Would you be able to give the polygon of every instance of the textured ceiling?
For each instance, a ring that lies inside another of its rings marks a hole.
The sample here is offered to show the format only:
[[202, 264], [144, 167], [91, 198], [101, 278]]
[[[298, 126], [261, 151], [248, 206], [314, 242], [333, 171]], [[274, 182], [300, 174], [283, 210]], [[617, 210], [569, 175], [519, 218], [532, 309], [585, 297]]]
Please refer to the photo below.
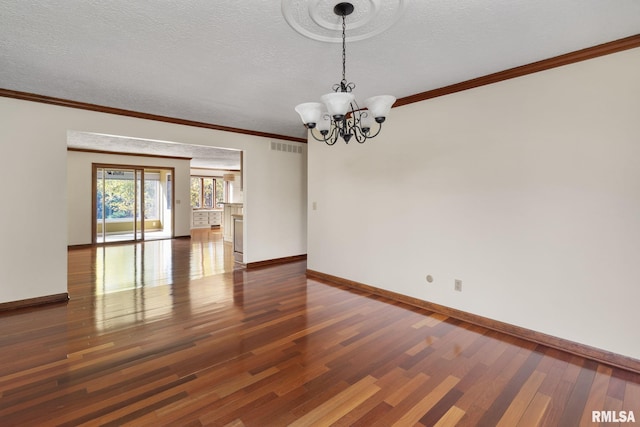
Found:
[[[308, 5], [331, 8], [338, 1], [318, 0], [230, 0], [222, 1], [200, 0], [179, 1], [161, 0], [4, 0], [0, 2], [0, 87], [123, 109], [295, 137], [304, 137], [306, 132], [293, 108], [300, 102], [315, 101], [341, 79], [340, 44], [314, 40], [295, 31], [284, 18], [281, 7], [296, 7], [303, 14]], [[387, 29], [370, 37], [347, 44], [347, 80], [355, 82], [358, 100], [377, 94], [391, 94], [400, 98], [640, 33], [640, 0], [393, 0], [403, 9]], [[371, 8], [385, 0], [355, 0], [356, 8]]]
[[183, 144], [165, 141], [158, 141], [118, 136], [72, 131], [67, 133], [68, 147], [79, 149], [124, 153], [155, 155], [187, 158], [191, 159], [190, 168], [202, 168], [228, 170], [241, 170], [241, 158], [240, 151], [228, 149]]

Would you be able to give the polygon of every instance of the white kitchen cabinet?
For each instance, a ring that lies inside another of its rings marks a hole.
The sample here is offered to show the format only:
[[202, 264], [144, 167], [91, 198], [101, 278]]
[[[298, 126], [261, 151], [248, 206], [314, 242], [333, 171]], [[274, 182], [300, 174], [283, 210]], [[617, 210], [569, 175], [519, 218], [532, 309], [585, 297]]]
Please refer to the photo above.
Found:
[[243, 215], [243, 203], [224, 203], [224, 215], [222, 229], [223, 227], [223, 240], [229, 242], [233, 242], [233, 215]]
[[219, 227], [222, 223], [222, 210], [192, 210], [192, 219], [191, 228], [207, 228], [213, 226]]

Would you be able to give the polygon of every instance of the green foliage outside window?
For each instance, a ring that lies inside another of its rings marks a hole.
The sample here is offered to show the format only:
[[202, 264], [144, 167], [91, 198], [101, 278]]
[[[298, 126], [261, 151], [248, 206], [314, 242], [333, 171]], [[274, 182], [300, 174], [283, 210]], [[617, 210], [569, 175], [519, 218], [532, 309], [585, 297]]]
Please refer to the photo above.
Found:
[[[134, 219], [135, 203], [136, 181], [126, 177], [107, 177], [103, 182], [101, 178], [98, 178], [97, 187], [97, 219], [103, 219], [103, 206], [106, 219]], [[159, 213], [158, 209], [159, 205], [160, 185], [159, 180], [145, 180], [144, 190], [145, 210], [145, 219], [155, 219], [159, 218]]]
[[203, 208], [211, 209], [214, 208], [221, 208], [224, 200], [224, 184], [222, 179], [210, 177], [191, 177], [191, 194], [190, 192], [191, 207], [196, 209]]
[[200, 208], [202, 203], [201, 199], [202, 189], [202, 180], [199, 178], [195, 178], [191, 177], [191, 190], [190, 194], [191, 206], [193, 208]]

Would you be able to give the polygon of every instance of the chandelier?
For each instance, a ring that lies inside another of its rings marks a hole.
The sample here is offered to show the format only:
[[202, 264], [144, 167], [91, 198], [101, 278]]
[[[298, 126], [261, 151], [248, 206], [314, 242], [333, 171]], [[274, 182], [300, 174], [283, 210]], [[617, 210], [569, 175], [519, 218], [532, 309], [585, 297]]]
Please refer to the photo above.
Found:
[[[334, 145], [340, 136], [347, 144], [353, 137], [358, 143], [363, 143], [368, 139], [373, 138], [380, 133], [382, 126], [396, 98], [390, 95], [381, 95], [368, 98], [363, 103], [366, 110], [361, 109], [358, 105], [352, 92], [356, 84], [346, 81], [346, 17], [354, 11], [354, 6], [346, 1], [335, 5], [334, 13], [342, 18], [342, 80], [331, 88], [334, 92], [321, 96], [322, 103], [314, 102], [303, 103], [296, 106], [295, 110], [300, 116], [304, 124], [308, 127], [313, 138], [329, 145]], [[373, 132], [372, 128], [377, 125], [377, 129]], [[313, 130], [319, 131], [319, 137]]]

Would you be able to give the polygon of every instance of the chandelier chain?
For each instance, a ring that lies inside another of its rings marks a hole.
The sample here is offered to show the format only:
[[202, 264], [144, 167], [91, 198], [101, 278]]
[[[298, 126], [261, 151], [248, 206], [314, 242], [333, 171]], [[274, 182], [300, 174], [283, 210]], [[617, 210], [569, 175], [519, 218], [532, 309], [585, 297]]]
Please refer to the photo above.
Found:
[[342, 15], [342, 82], [346, 84], [346, 24], [345, 15]]

